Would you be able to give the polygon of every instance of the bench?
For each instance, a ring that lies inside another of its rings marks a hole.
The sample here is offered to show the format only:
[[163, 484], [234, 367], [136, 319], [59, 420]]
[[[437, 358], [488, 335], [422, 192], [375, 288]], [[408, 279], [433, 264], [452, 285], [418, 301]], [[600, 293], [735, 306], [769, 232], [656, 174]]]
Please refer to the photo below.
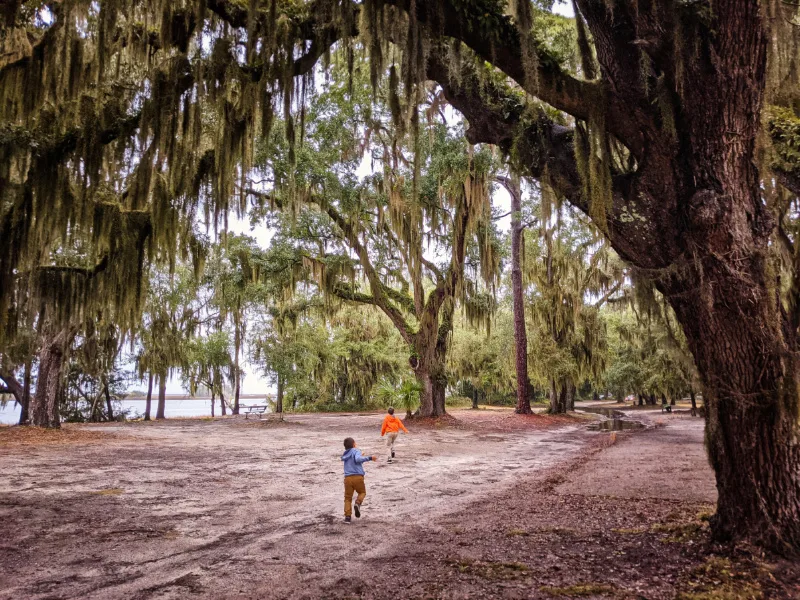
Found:
[[661, 409], [662, 413], [665, 412], [671, 413], [672, 411], [672, 406], [669, 404], [662, 404]]
[[266, 411], [268, 407], [267, 405], [251, 405], [249, 406], [243, 405], [240, 406], [240, 411], [243, 411], [246, 420], [250, 414], [255, 414], [259, 415], [259, 419], [261, 418], [260, 415], [263, 415]]

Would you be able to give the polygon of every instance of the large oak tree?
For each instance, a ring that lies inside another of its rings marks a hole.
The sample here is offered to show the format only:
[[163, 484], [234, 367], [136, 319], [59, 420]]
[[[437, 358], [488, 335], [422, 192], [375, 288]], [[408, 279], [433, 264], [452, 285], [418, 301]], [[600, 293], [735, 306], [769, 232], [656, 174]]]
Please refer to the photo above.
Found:
[[[610, 0], [575, 0], [577, 36], [583, 59], [580, 77], [565, 71], [539, 32], [539, 10], [524, 0], [515, 0], [510, 7], [492, 0], [370, 0], [358, 4], [334, 0], [295, 3], [219, 0], [135, 2], [131, 0], [8, 3], [0, 64], [0, 189], [2, 196], [0, 287], [6, 295], [16, 269], [34, 263], [53, 236], [70, 237], [76, 223], [88, 228], [109, 203], [125, 210], [149, 209], [154, 218], [151, 247], [169, 248], [176, 230], [161, 225], [169, 206], [191, 209], [210, 197], [215, 215], [234, 197], [234, 181], [248, 172], [258, 125], [266, 127], [280, 98], [289, 139], [303, 135], [302, 91], [313, 84], [313, 66], [334, 47], [349, 56], [363, 47], [371, 55], [375, 81], [390, 67], [396, 114], [414, 128], [422, 81], [437, 81], [449, 102], [467, 117], [470, 141], [492, 143], [515, 155], [515, 163], [592, 218], [621, 257], [650, 277], [675, 311], [703, 382], [707, 413], [707, 444], [720, 496], [713, 530], [719, 538], [752, 538], [784, 553], [800, 549], [800, 446], [797, 442], [798, 393], [796, 348], [800, 309], [794, 271], [773, 257], [773, 234], [786, 258], [797, 257], [796, 242], [782, 225], [800, 188], [795, 160], [800, 128], [791, 104], [797, 100], [797, 34], [778, 0]], [[766, 97], [783, 105], [764, 129]], [[781, 142], [770, 149], [764, 130]]]

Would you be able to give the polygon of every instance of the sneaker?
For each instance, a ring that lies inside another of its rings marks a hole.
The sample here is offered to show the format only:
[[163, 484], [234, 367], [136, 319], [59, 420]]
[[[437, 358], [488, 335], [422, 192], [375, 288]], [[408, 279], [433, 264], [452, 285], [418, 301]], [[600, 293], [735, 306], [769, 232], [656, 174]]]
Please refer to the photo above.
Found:
[[395, 452], [393, 449], [391, 452], [391, 458], [394, 459], [395, 457]]
[[392, 458], [388, 458], [387, 462], [390, 464], [393, 462]]
[[344, 523], [347, 524], [351, 524], [351, 517], [347, 516], [344, 519]]
[[356, 518], [360, 518], [361, 515], [360, 506], [359, 504], [354, 504], [354, 513]]

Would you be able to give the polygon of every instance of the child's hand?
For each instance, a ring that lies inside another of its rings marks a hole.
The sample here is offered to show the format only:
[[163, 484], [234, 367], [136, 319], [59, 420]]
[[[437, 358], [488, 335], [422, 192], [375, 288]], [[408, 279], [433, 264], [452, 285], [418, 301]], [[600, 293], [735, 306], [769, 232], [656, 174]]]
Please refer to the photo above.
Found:
[[377, 462], [377, 456], [372, 456], [371, 459], [373, 462]]

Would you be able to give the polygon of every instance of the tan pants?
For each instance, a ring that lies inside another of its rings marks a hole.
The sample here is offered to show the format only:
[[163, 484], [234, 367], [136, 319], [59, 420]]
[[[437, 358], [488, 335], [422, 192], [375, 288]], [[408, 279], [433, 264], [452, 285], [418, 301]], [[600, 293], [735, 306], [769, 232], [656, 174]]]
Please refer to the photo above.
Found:
[[399, 434], [399, 430], [398, 432], [390, 432], [386, 433], [386, 443], [388, 451], [388, 456], [391, 460], [392, 454], [392, 450], [393, 452], [395, 442]]
[[351, 516], [352, 508], [352, 503], [354, 492], [358, 493], [356, 500], [357, 505], [361, 505], [366, 495], [366, 489], [363, 475], [351, 475], [344, 478], [345, 493], [344, 500], [344, 512], [346, 517]]

